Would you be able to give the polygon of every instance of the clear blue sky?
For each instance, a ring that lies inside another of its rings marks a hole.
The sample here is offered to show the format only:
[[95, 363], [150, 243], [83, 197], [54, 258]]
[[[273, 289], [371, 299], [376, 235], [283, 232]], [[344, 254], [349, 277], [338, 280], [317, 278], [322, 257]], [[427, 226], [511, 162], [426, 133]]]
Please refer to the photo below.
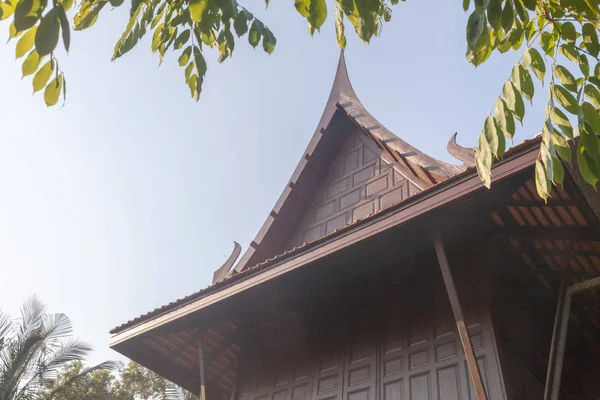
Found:
[[[73, 319], [78, 336], [92, 343], [96, 349], [91, 362], [118, 356], [107, 347], [109, 328], [208, 285], [214, 270], [228, 257], [235, 239], [245, 247], [251, 241], [283, 189], [316, 126], [329, 92], [338, 57], [331, 14], [320, 34], [310, 37], [305, 23], [289, 1], [274, 0], [266, 11], [262, 0], [238, 0], [269, 25], [279, 41], [271, 57], [239, 40], [233, 58], [218, 66], [215, 54], [208, 52], [209, 70], [200, 102], [191, 99], [175, 54], [169, 54], [160, 68], [147, 38], [122, 59], [111, 64], [112, 49], [125, 23], [127, 7], [102, 13], [97, 25], [88, 31], [74, 33], [69, 56], [60, 62], [67, 75], [68, 100], [64, 109], [46, 109], [41, 94], [31, 97], [31, 77], [21, 80], [20, 62], [14, 62], [14, 41], [6, 45], [8, 24], [0, 23], [0, 264], [0, 307], [15, 313], [24, 297], [37, 292], [53, 312], [65, 312]], [[394, 18], [370, 45], [362, 45], [352, 32], [346, 54], [351, 81], [363, 104], [388, 128], [429, 155], [453, 162], [445, 149], [449, 137], [458, 130], [460, 143], [472, 146], [518, 54], [497, 55], [477, 70], [465, 61], [464, 27], [467, 19], [459, 1], [426, 2], [413, 0], [394, 7]], [[528, 108], [525, 127], [519, 132], [518, 141], [533, 136], [541, 126], [545, 94], [541, 93], [534, 109]]]

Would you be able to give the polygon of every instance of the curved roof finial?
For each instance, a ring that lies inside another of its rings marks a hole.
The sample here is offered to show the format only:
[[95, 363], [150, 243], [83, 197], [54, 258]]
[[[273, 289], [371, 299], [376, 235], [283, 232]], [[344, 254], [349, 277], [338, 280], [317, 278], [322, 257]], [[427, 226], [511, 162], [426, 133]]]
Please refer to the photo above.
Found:
[[214, 272], [213, 277], [213, 284], [217, 282], [222, 281], [228, 274], [231, 268], [239, 256], [241, 252], [241, 247], [238, 243], [234, 241], [234, 248], [231, 254], [224, 264], [218, 269]]
[[344, 49], [341, 49], [337, 68], [329, 101], [336, 94], [338, 98], [340, 93], [344, 93], [345, 95], [353, 97], [356, 99], [358, 99], [356, 94], [351, 84], [346, 65]]
[[459, 160], [463, 162], [466, 167], [473, 167], [476, 165], [475, 161], [474, 148], [467, 148], [459, 145], [456, 140], [457, 136], [457, 132], [455, 132], [451, 138], [447, 145], [447, 150], [450, 155]]

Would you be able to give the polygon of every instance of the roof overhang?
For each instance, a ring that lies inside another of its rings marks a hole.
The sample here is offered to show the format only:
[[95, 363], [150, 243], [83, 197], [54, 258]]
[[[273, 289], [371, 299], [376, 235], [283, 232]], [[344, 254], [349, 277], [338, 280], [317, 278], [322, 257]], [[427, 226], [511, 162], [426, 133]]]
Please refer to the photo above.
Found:
[[[206, 290], [191, 298], [159, 313], [140, 318], [132, 324], [128, 324], [112, 331], [109, 346], [120, 352], [124, 345], [138, 337], [191, 317], [196, 318], [215, 305], [267, 282], [341, 250], [347, 248], [390, 229], [407, 223], [418, 217], [461, 199], [477, 191], [485, 190], [475, 170], [470, 169], [462, 173], [406, 199], [378, 214], [354, 224], [299, 251], [262, 264], [244, 271]], [[538, 154], [540, 138], [524, 142], [506, 152], [505, 159], [492, 167], [492, 182], [496, 183], [522, 171], [534, 164]]]

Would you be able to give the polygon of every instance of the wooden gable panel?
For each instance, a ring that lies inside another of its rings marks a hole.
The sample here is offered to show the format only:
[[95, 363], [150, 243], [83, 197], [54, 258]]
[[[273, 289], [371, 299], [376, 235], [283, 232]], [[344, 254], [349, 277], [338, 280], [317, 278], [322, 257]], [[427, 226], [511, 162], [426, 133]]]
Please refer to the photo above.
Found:
[[295, 233], [284, 248], [289, 249], [311, 242], [347, 225], [399, 202], [422, 190], [418, 185], [394, 167], [394, 160], [369, 137], [357, 128], [353, 127], [345, 133], [331, 163], [328, 168], [326, 175], [311, 204], [301, 218]]

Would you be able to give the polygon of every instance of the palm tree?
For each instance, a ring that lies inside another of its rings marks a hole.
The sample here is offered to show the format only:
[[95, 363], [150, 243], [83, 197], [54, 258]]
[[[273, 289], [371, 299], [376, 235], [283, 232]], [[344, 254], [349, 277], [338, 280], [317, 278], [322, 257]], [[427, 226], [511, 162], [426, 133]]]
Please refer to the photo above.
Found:
[[34, 296], [24, 302], [21, 308], [21, 318], [14, 320], [0, 310], [0, 400], [50, 400], [87, 375], [94, 371], [103, 370], [111, 370], [117, 367], [117, 362], [105, 362], [83, 370], [66, 381], [52, 385], [52, 390], [47, 390], [48, 384], [55, 381], [59, 370], [68, 363], [83, 360], [92, 350], [89, 345], [77, 339], [72, 337], [73, 329], [70, 319], [64, 314], [47, 314], [45, 305]]

